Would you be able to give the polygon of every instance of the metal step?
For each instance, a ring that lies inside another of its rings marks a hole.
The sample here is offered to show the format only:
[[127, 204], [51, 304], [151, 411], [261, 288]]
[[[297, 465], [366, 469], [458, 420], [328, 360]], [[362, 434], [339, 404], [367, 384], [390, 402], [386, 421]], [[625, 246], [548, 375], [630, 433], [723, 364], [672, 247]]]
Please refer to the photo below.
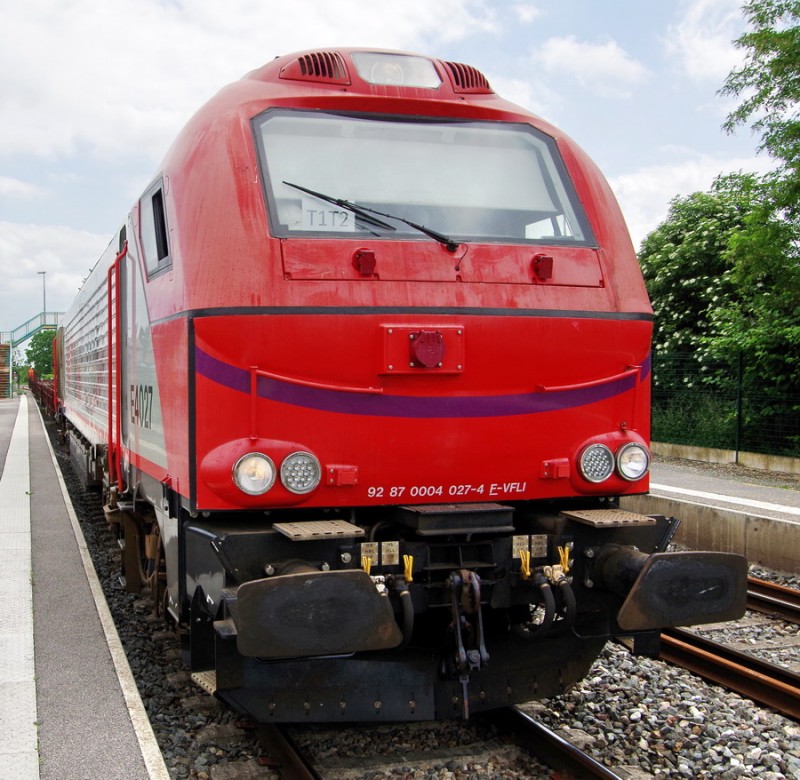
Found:
[[614, 528], [634, 526], [651, 526], [656, 524], [656, 520], [652, 517], [619, 509], [591, 509], [587, 510], [577, 510], [563, 511], [561, 516], [597, 528]]
[[212, 670], [208, 671], [194, 672], [190, 675], [192, 681], [208, 693], [214, 695], [217, 689], [216, 680], [216, 672]]
[[273, 524], [273, 529], [294, 541], [304, 541], [337, 538], [345, 538], [362, 537], [365, 533], [363, 529], [351, 523], [341, 520], [326, 520], [322, 521], [290, 522]]

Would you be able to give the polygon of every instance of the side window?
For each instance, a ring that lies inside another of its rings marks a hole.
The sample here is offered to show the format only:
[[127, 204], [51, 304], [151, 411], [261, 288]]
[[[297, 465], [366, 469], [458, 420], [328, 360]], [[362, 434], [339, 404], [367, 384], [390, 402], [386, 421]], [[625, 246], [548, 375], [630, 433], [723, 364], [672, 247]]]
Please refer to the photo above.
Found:
[[169, 249], [168, 233], [162, 181], [159, 181], [143, 195], [140, 202], [140, 236], [148, 277], [151, 277], [171, 265], [171, 259]]

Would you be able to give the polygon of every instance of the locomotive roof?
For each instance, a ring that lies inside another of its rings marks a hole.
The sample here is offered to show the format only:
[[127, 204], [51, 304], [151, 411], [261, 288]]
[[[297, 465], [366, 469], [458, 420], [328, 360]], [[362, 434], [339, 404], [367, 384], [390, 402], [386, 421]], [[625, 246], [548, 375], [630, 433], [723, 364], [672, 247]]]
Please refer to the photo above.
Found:
[[271, 62], [247, 74], [244, 78], [270, 82], [300, 82], [328, 87], [335, 86], [347, 91], [385, 95], [390, 90], [415, 91], [415, 97], [428, 97], [439, 100], [461, 95], [494, 95], [488, 79], [475, 67], [461, 63], [436, 59], [414, 53], [382, 49], [326, 48], [305, 51], [278, 57]]

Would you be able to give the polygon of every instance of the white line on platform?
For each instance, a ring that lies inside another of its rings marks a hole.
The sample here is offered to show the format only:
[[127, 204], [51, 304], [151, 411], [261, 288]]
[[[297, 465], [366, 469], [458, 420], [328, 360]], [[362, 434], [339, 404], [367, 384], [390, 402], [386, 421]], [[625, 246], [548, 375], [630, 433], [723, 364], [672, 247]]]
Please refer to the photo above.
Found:
[[0, 777], [21, 780], [35, 780], [39, 779], [38, 739], [33, 631], [30, 507], [30, 474], [27, 400], [23, 396], [18, 404], [16, 417], [0, 483], [0, 566], [3, 572], [0, 590], [0, 687]]
[[663, 492], [730, 504], [740, 507], [745, 507], [786, 514], [800, 516], [800, 508], [749, 499], [745, 498], [676, 487], [667, 485], [651, 483], [650, 488], [651, 493], [658, 492]]

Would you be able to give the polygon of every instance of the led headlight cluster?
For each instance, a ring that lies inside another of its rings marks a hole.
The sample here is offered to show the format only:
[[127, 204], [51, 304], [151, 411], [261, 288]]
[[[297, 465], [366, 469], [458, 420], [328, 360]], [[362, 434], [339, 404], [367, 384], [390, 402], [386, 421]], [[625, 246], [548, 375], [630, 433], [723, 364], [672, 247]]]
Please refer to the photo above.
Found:
[[581, 474], [588, 482], [599, 483], [608, 479], [616, 470], [620, 477], [628, 481], [635, 481], [645, 476], [649, 469], [650, 457], [646, 447], [636, 442], [631, 442], [620, 447], [615, 456], [609, 447], [603, 444], [597, 443], [589, 445], [581, 454], [579, 460], [579, 466]]
[[280, 471], [281, 483], [291, 492], [298, 494], [305, 494], [316, 488], [320, 481], [321, 475], [321, 470], [319, 462], [313, 455], [307, 452], [297, 452], [290, 455], [283, 461]]
[[580, 457], [579, 464], [581, 472], [584, 478], [593, 483], [599, 483], [609, 478], [613, 472], [614, 468], [614, 457], [612, 452], [606, 445], [600, 444], [592, 444], [584, 450]]
[[[241, 457], [234, 466], [232, 475], [234, 482], [238, 488], [249, 495], [262, 495], [271, 489], [275, 483], [277, 471], [274, 463], [270, 457], [260, 452], [252, 452]], [[319, 485], [321, 478], [321, 467], [316, 457], [309, 452], [295, 452], [285, 458], [280, 468], [280, 480], [286, 489], [295, 494], [309, 493]]]

